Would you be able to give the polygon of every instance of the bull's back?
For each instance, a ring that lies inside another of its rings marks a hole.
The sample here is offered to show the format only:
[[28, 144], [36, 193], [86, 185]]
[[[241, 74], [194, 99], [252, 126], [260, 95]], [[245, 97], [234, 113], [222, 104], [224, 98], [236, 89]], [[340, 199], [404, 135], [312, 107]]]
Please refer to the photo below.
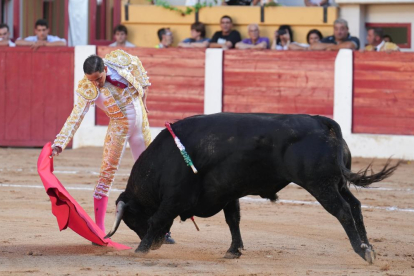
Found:
[[[179, 138], [198, 169], [209, 168], [229, 159], [234, 163], [235, 168], [240, 167], [239, 163], [264, 162], [279, 166], [284, 165], [285, 153], [292, 149], [292, 145], [297, 145], [298, 149], [304, 146], [308, 151], [313, 146], [308, 143], [315, 144], [324, 143], [326, 137], [329, 133], [329, 128], [321, 120], [319, 116], [284, 114], [255, 114], [220, 113], [211, 115], [204, 115], [189, 117], [172, 124], [172, 129]], [[164, 151], [159, 153], [165, 155], [165, 150], [171, 153], [171, 147], [176, 148], [172, 138], [168, 131], [164, 129], [149, 147], [156, 149], [164, 147]], [[299, 150], [292, 154], [301, 155]], [[328, 118], [322, 118], [329, 121], [336, 123]]]

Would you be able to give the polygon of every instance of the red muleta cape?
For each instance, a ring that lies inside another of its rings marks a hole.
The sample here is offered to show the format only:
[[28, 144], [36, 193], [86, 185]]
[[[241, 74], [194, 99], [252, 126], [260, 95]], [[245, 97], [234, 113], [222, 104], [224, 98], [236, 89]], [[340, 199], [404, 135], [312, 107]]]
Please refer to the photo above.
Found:
[[44, 146], [38, 159], [37, 167], [39, 175], [45, 188], [46, 192], [50, 198], [52, 207], [52, 213], [56, 216], [59, 228], [62, 231], [68, 227], [78, 234], [86, 239], [99, 245], [113, 247], [119, 250], [131, 249], [129, 247], [114, 242], [109, 239], [104, 239], [105, 234], [95, 223], [63, 186], [53, 173], [53, 158], [48, 157], [52, 154], [51, 143], [49, 142]]

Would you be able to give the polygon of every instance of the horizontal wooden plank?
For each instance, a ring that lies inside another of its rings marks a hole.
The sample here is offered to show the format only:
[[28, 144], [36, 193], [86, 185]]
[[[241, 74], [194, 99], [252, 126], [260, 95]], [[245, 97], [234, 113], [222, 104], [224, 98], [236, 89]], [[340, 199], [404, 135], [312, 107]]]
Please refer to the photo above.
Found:
[[295, 106], [279, 105], [270, 105], [266, 104], [256, 105], [249, 105], [242, 104], [238, 105], [225, 105], [223, 109], [224, 112], [257, 113], [268, 113], [291, 114], [304, 114], [323, 115], [332, 116], [333, 112], [333, 107], [330, 108], [326, 106], [317, 106], [299, 105]]
[[404, 80], [396, 82], [389, 81], [388, 79], [376, 80], [360, 80], [356, 79], [355, 81], [354, 79], [354, 87], [357, 88], [374, 88], [380, 90], [390, 89], [391, 90], [413, 90], [414, 88], [414, 81], [408, 80]]
[[333, 88], [315, 87], [309, 87], [305, 88], [297, 87], [283, 87], [277, 86], [267, 87], [249, 86], [245, 87], [229, 86], [225, 86], [224, 89], [224, 95], [243, 95], [264, 96], [279, 95], [277, 96], [286, 95], [298, 95], [305, 96], [309, 97], [318, 95], [333, 99], [334, 90]]
[[354, 70], [355, 74], [357, 74], [361, 71], [367, 71], [374, 72], [372, 71], [406, 72], [414, 72], [414, 63], [412, 62], [400, 61], [393, 61], [385, 62], [381, 60], [363, 60], [354, 63]]
[[412, 128], [414, 128], [414, 106], [412, 105], [404, 107], [395, 105], [391, 105], [387, 107], [379, 106], [354, 106], [353, 111], [353, 116], [370, 116], [378, 118], [383, 117], [391, 117], [395, 119], [406, 118], [412, 118]]
[[202, 95], [198, 95], [178, 94], [163, 94], [159, 93], [161, 94], [152, 94], [152, 95], [148, 97], [147, 101], [148, 105], [149, 103], [166, 102], [171, 102], [173, 101], [187, 103], [198, 103], [203, 104], [204, 102], [204, 98]]
[[173, 111], [174, 112], [184, 111], [189, 112], [193, 112], [202, 113], [204, 108], [204, 104], [202, 102], [200, 103], [177, 102], [173, 102], [169, 101], [163, 102], [157, 101], [159, 102], [148, 102], [147, 105], [150, 112], [154, 110], [165, 112]]
[[257, 51], [235, 50], [229, 51], [224, 51], [224, 59], [227, 60], [250, 59], [254, 59], [257, 60], [261, 59], [268, 60], [297, 60], [301, 61], [308, 60], [314, 60], [316, 61], [321, 60], [330, 60], [334, 61], [338, 52], [314, 51], [309, 52], [289, 51], [283, 51], [265, 50]]
[[361, 61], [379, 61], [379, 60], [385, 63], [386, 62], [414, 62], [414, 53], [402, 52], [394, 52], [390, 53], [380, 52], [362, 52], [354, 51], [354, 63], [357, 64]]
[[413, 82], [414, 80], [414, 72], [410, 72], [390, 71], [355, 71], [354, 74], [354, 79], [355, 81], [374, 80], [386, 80], [391, 83], [403, 81], [409, 81]]
[[[137, 56], [140, 58], [145, 57], [152, 57], [156, 58], [167, 57], [165, 58], [174, 57], [181, 57], [185, 59], [192, 59], [205, 60], [205, 49], [198, 49], [176, 48], [161, 49], [151, 48], [147, 48], [135, 47], [133, 48], [124, 48], [129, 54]], [[103, 57], [107, 54], [115, 49], [114, 47], [102, 46], [97, 46], [97, 55]]]
[[334, 83], [333, 79], [328, 79], [321, 77], [304, 74], [305, 75], [285, 74], [271, 74], [265, 75], [258, 73], [254, 73], [249, 74], [225, 73], [223, 79], [224, 87], [228, 86], [241, 87], [257, 86], [260, 87], [280, 87], [313, 88], [322, 87], [325, 88], [333, 88]]
[[321, 74], [327, 74], [333, 77], [334, 73], [334, 61], [316, 61], [312, 60], [308, 61], [298, 60], [275, 60], [269, 59], [265, 60], [240, 59], [236, 60], [224, 60], [224, 71], [227, 72], [233, 71], [238, 72], [250, 71], [257, 72], [286, 72], [291, 70], [300, 71], [317, 71]]
[[399, 118], [397, 119], [390, 117], [361, 116], [353, 116], [353, 132], [356, 133], [384, 134], [397, 135], [414, 135], [413, 120], [412, 118]]

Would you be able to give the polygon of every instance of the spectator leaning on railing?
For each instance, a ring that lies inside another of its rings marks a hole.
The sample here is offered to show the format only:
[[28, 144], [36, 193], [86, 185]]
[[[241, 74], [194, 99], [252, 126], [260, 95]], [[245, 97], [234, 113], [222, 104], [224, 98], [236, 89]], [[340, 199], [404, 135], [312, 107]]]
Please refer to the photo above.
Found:
[[206, 32], [204, 24], [200, 22], [196, 22], [191, 25], [191, 38], [188, 38], [184, 40], [178, 44], [178, 47], [189, 48], [207, 48], [209, 44], [210, 39], [206, 38], [205, 37]]
[[293, 34], [291, 27], [288, 25], [281, 25], [278, 30], [274, 32], [274, 38], [271, 49], [276, 50], [288, 50], [291, 43], [294, 43]]
[[383, 32], [381, 28], [369, 28], [367, 34], [367, 40], [368, 44], [365, 48], [364, 50], [366, 51], [389, 52], [399, 51], [400, 50], [398, 46], [394, 43], [390, 42], [386, 42], [383, 38]]
[[268, 49], [270, 44], [269, 39], [266, 37], [260, 37], [260, 33], [258, 24], [250, 24], [248, 27], [248, 32], [249, 38], [244, 39], [236, 44], [235, 47], [238, 49]]
[[7, 24], [0, 24], [0, 46], [13, 47], [17, 46], [11, 41], [9, 36], [10, 36], [9, 28]]
[[342, 19], [337, 19], [334, 23], [334, 35], [325, 38], [320, 41], [320, 43], [317, 43], [310, 46], [310, 50], [332, 50], [347, 49], [358, 50], [360, 47], [360, 42], [358, 38], [354, 37], [349, 34], [348, 24], [346, 20]]
[[48, 22], [44, 19], [40, 19], [36, 21], [34, 31], [36, 35], [27, 37], [24, 39], [20, 39], [22, 38], [17, 39], [16, 44], [18, 46], [30, 46], [35, 49], [42, 46], [66, 46], [66, 40], [57, 36], [48, 35], [50, 30], [48, 26]]
[[136, 46], [128, 41], [127, 40], [127, 36], [128, 32], [126, 27], [123, 25], [119, 25], [115, 27], [113, 33], [114, 34], [115, 42], [109, 45], [111, 47], [136, 47]]
[[311, 45], [312, 45], [321, 41], [323, 37], [320, 31], [316, 29], [313, 29], [309, 31], [307, 35], [307, 43], [309, 44], [292, 43], [288, 46], [289, 50], [309, 50]]
[[240, 41], [241, 41], [241, 37], [239, 32], [235, 30], [232, 30], [233, 26], [233, 22], [230, 16], [224, 15], [220, 20], [220, 26], [222, 31], [217, 31], [213, 36], [210, 42], [209, 48], [220, 48], [227, 49], [234, 48], [236, 44]]
[[158, 30], [157, 34], [160, 42], [159, 44], [154, 47], [159, 49], [164, 48], [168, 48], [172, 45], [173, 41], [173, 35], [170, 29], [171, 28], [162, 28]]

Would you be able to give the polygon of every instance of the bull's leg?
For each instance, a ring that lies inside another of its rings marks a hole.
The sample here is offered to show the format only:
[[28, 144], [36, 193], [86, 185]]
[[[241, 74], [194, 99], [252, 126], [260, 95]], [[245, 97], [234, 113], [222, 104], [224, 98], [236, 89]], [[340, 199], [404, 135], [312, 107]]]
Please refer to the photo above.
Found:
[[337, 189], [337, 183], [325, 183], [322, 185], [318, 185], [314, 183], [308, 186], [313, 188], [308, 190], [328, 212], [337, 218], [343, 227], [347, 234], [353, 248], [355, 252], [359, 255], [365, 260], [371, 264], [373, 263], [375, 257], [372, 252], [368, 245], [362, 241], [356, 227], [350, 206], [341, 195]]
[[240, 223], [240, 210], [239, 199], [231, 202], [226, 205], [224, 209], [225, 218], [230, 230], [232, 238], [232, 242], [230, 247], [223, 258], [239, 258], [241, 255], [241, 249], [244, 249], [239, 227]]
[[355, 224], [357, 230], [362, 241], [367, 245], [368, 249], [370, 249], [372, 253], [370, 258], [374, 259], [376, 258], [376, 254], [372, 246], [368, 241], [366, 229], [364, 224], [363, 219], [361, 208], [361, 204], [359, 200], [354, 196], [348, 188], [349, 187], [345, 186], [340, 190], [340, 192], [343, 197], [348, 203], [350, 205], [352, 214]]
[[169, 215], [160, 208], [148, 221], [149, 227], [146, 234], [141, 241], [141, 242], [135, 252], [139, 254], [144, 254], [148, 253], [152, 246], [155, 241], [154, 249], [158, 249], [160, 246], [158, 243], [165, 237], [165, 233], [164, 229], [169, 225], [171, 226], [172, 222], [174, 218], [171, 219]]
[[351, 208], [351, 210], [355, 223], [358, 232], [362, 241], [368, 245], [369, 245], [369, 241], [368, 240], [366, 231], [361, 210], [361, 204], [359, 200], [354, 196], [348, 188], [348, 187], [344, 186], [340, 191], [341, 194], [343, 198], [347, 201]]

